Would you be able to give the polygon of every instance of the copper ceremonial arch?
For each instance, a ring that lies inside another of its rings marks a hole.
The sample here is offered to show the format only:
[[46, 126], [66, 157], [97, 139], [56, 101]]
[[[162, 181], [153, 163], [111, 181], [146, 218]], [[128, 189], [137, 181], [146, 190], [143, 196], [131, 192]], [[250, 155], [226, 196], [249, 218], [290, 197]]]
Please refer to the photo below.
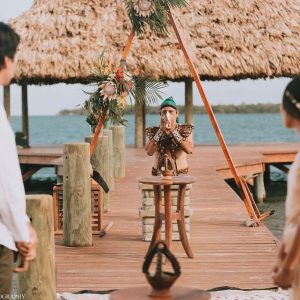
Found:
[[[180, 47], [183, 52], [184, 56], [197, 87], [211, 122], [230, 169], [236, 184], [239, 190], [241, 195], [248, 214], [252, 222], [252, 225], [258, 225], [262, 220], [271, 215], [274, 211], [268, 211], [261, 214], [248, 187], [246, 182], [244, 178], [238, 174], [237, 170], [234, 164], [223, 136], [214, 114], [203, 89], [199, 76], [191, 59], [176, 25], [175, 21], [172, 14], [170, 10], [168, 12], [168, 19], [175, 33], [179, 43]], [[106, 116], [107, 110], [104, 110], [101, 116], [91, 143], [90, 151], [90, 155], [92, 155], [103, 124], [104, 120]], [[134, 27], [132, 29], [122, 54], [121, 63], [121, 68], [124, 68], [126, 64], [126, 59], [132, 43], [134, 37], [135, 31]]]

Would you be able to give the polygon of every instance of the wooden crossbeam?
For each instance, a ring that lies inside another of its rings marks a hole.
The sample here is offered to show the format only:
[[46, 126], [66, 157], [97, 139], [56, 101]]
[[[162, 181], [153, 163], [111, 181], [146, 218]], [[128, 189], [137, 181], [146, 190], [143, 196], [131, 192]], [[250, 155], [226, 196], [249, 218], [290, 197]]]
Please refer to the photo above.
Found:
[[289, 168], [287, 167], [283, 164], [277, 163], [273, 163], [275, 164], [270, 164], [272, 165], [278, 169], [282, 171], [287, 174], [289, 172]]
[[31, 178], [32, 176], [33, 175], [43, 167], [40, 166], [32, 166], [30, 169], [23, 174], [22, 175], [23, 182], [25, 182]]

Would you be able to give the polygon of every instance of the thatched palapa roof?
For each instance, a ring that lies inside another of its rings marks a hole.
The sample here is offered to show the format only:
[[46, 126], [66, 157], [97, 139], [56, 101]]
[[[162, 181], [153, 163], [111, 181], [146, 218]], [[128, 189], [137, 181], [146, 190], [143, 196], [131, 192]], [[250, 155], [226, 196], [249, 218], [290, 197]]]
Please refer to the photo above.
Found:
[[[246, 1], [232, 0], [190, 0], [189, 7], [174, 12], [174, 16], [201, 78], [215, 80], [223, 78], [233, 79], [292, 76], [300, 73], [300, 27], [299, 23], [300, 7], [300, 0], [250, 0]], [[81, 82], [89, 75], [93, 59], [105, 48], [118, 57], [131, 29], [131, 25], [122, 0], [35, 0], [31, 9], [10, 22], [21, 36], [22, 41], [18, 55], [18, 65], [16, 78], [19, 82], [34, 83]], [[144, 75], [156, 79], [160, 78], [178, 80], [191, 76], [171, 27], [169, 37], [161, 37], [149, 32], [139, 38], [135, 37], [127, 62], [130, 72], [135, 75]]]

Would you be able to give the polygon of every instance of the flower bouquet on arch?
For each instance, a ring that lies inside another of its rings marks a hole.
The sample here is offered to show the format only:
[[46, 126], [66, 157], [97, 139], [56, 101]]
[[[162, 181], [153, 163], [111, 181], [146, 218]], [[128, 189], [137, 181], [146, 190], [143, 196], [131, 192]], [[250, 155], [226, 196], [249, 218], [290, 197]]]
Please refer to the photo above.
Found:
[[95, 62], [92, 68], [91, 76], [87, 80], [87, 84], [94, 86], [94, 92], [86, 92], [90, 97], [83, 103], [83, 109], [87, 122], [91, 127], [92, 134], [94, 132], [100, 121], [105, 128], [109, 122], [116, 124], [121, 124], [126, 126], [127, 120], [124, 119], [124, 112], [127, 105], [127, 99], [131, 102], [142, 103], [146, 105], [157, 102], [160, 99], [162, 99], [162, 89], [166, 87], [167, 83], [163, 81], [154, 81], [144, 77], [135, 77], [130, 74], [125, 67], [114, 61], [111, 57], [107, 59], [103, 51], [100, 56]]

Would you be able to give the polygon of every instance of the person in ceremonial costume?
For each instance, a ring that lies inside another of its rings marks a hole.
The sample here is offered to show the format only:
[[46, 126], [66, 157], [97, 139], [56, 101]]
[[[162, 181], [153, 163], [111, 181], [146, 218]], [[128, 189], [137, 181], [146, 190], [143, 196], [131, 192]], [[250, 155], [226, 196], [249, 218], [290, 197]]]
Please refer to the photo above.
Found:
[[[285, 289], [290, 288], [290, 299], [296, 300], [300, 300], [300, 150], [295, 158], [295, 162], [291, 165], [288, 176], [286, 204], [286, 222], [281, 245], [278, 254], [278, 259], [273, 271], [273, 275], [274, 283]], [[283, 95], [282, 112], [284, 123], [286, 127], [295, 129], [300, 136], [300, 77], [297, 77], [289, 83]]]
[[154, 164], [152, 170], [152, 176], [160, 176], [164, 166], [164, 158], [166, 154], [172, 162], [173, 168], [173, 176], [188, 175], [189, 173], [187, 155], [192, 153], [193, 145], [192, 135], [193, 125], [187, 124], [179, 124], [178, 119], [179, 113], [175, 102], [171, 96], [163, 101], [160, 107], [160, 111], [161, 121], [159, 126], [150, 127], [146, 128], [146, 132], [148, 139], [145, 149], [149, 156], [154, 156]]
[[[30, 221], [26, 214], [26, 210], [25, 193], [18, 157], [14, 134], [8, 121], [3, 105], [0, 103], [0, 139], [1, 143], [0, 150], [0, 299], [15, 299], [11, 294], [13, 271], [14, 252], [20, 251], [21, 257], [20, 267], [15, 268], [15, 272], [27, 271], [29, 262], [35, 258], [36, 254], [37, 238], [36, 233], [30, 223]], [[14, 75], [15, 67], [15, 62], [14, 57], [20, 39], [13, 29], [0, 21], [0, 85], [5, 86], [9, 84]]]

